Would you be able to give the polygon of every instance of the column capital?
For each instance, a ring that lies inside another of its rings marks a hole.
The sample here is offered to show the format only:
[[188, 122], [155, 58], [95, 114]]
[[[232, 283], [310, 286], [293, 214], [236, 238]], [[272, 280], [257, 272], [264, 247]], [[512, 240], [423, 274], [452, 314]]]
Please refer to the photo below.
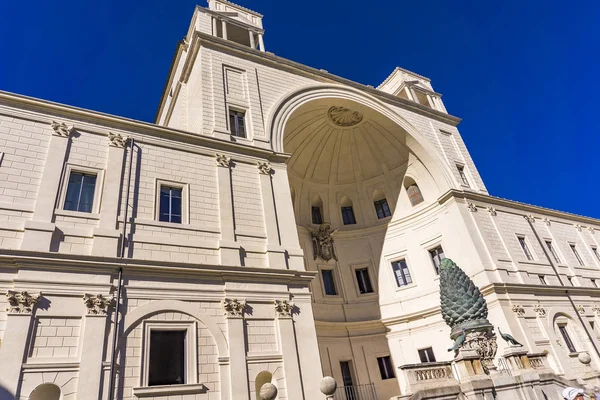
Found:
[[108, 134], [109, 146], [113, 147], [122, 148], [126, 145], [129, 139], [128, 137], [124, 137], [121, 135], [122, 134], [109, 132]]
[[288, 300], [275, 300], [274, 303], [275, 310], [279, 318], [291, 318], [293, 313], [294, 309], [295, 306], [293, 302]]
[[231, 157], [228, 156], [223, 154], [215, 154], [215, 158], [216, 164], [217, 166], [222, 167], [229, 168], [231, 163]]
[[86, 307], [88, 316], [106, 316], [109, 308], [114, 306], [116, 302], [114, 296], [105, 297], [101, 294], [92, 295], [86, 293], [83, 297], [83, 302]]
[[270, 163], [271, 162], [258, 162], [257, 165], [257, 167], [260, 173], [265, 175], [269, 175], [272, 173], [273, 169]]
[[60, 122], [52, 121], [51, 124], [55, 136], [68, 138], [71, 134], [73, 132], [74, 126], [72, 125], [68, 125], [64, 122]]
[[222, 301], [222, 305], [224, 313], [227, 318], [243, 318], [244, 312], [246, 308], [247, 304], [246, 300], [230, 299], [227, 298]]
[[9, 306], [6, 310], [11, 314], [32, 314], [33, 310], [35, 306], [40, 300], [41, 294], [36, 294], [32, 295], [25, 291], [20, 292], [9, 290], [6, 295]]

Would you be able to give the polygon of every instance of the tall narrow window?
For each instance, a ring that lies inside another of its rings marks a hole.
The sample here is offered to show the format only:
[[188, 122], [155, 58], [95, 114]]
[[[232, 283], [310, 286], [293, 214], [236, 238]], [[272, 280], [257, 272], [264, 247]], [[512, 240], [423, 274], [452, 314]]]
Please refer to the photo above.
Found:
[[555, 249], [554, 248], [551, 240], [546, 240], [545, 242], [547, 247], [553, 258], [556, 263], [561, 263], [560, 259]]
[[574, 286], [574, 284], [572, 278], [573, 277], [567, 277], [568, 283], [569, 281], [570, 286]]
[[421, 192], [419, 188], [416, 184], [411, 184], [413, 185], [408, 186], [406, 190], [407, 190], [407, 194], [409, 198], [410, 202], [412, 206], [416, 206], [424, 201], [424, 199]]
[[[349, 387], [353, 386], [353, 383], [351, 361], [340, 361], [340, 366], [342, 374], [342, 382], [344, 387]], [[352, 398], [346, 397], [350, 400]], [[348, 394], [348, 391], [345, 393]], [[353, 388], [348, 388], [351, 389]]]
[[368, 268], [364, 268], [360, 269], [356, 269], [355, 271], [358, 287], [361, 294], [373, 293], [373, 289], [371, 283], [368, 271]]
[[395, 377], [395, 376], [390, 356], [386, 356], [382, 357], [378, 357], [377, 359], [382, 380], [391, 379]]
[[464, 166], [460, 165], [456, 165], [458, 171], [463, 184], [468, 187], [470, 187], [469, 183], [464, 170]]
[[322, 276], [325, 293], [327, 295], [337, 295], [337, 293], [334, 279], [333, 270], [322, 270], [321, 273]]
[[389, 206], [386, 199], [385, 198], [381, 200], [379, 200], [374, 202], [374, 204], [378, 219], [382, 219], [391, 216], [391, 212], [389, 208]]
[[600, 261], [600, 253], [598, 251], [597, 247], [593, 246], [591, 246], [591, 249], [597, 260]]
[[567, 347], [571, 353], [575, 353], [576, 351], [575, 347], [569, 335], [567, 330], [566, 325], [561, 325], [560, 327], [559, 325], [559, 330], [564, 340]]
[[544, 275], [540, 275], [538, 276], [541, 284], [543, 285], [547, 285], [547, 283]]
[[229, 113], [230, 131], [233, 136], [244, 138], [246, 137], [245, 122], [245, 113], [240, 111], [232, 110], [230, 108]]
[[165, 222], [182, 223], [182, 188], [171, 187], [167, 186], [161, 186], [160, 191], [160, 201], [159, 220]]
[[356, 222], [352, 206], [344, 206], [346, 207], [341, 207], [342, 218], [343, 220], [343, 224], [346, 225], [356, 224]]
[[412, 283], [412, 279], [407, 265], [405, 260], [403, 259], [392, 263], [392, 266], [397, 284], [398, 287], [406, 286]]
[[322, 224], [323, 222], [321, 211], [321, 208], [316, 206], [312, 206], [312, 223], [315, 224]]
[[517, 237], [520, 245], [528, 261], [529, 260], [533, 260], [533, 257], [531, 253], [527, 244], [527, 242], [524, 236], [519, 236]]
[[436, 362], [436, 360], [435, 356], [431, 347], [430, 347], [418, 350], [419, 355], [421, 363]]
[[64, 206], [65, 210], [85, 212], [90, 213], [92, 210], [97, 176], [96, 175], [77, 172], [71, 172], [69, 178]]
[[597, 279], [590, 279], [591, 282], [594, 287], [598, 288], [598, 284], [596, 280]]
[[570, 247], [577, 260], [581, 267], [582, 265], [583, 267], [584, 263], [576, 248], [576, 245], [574, 244], [569, 244]]
[[439, 267], [441, 262], [445, 257], [444, 252], [441, 246], [438, 246], [428, 251], [432, 260], [436, 274], [439, 274]]
[[149, 366], [148, 386], [183, 384], [185, 383], [185, 349], [186, 331], [182, 330], [173, 331], [165, 330], [150, 330]]

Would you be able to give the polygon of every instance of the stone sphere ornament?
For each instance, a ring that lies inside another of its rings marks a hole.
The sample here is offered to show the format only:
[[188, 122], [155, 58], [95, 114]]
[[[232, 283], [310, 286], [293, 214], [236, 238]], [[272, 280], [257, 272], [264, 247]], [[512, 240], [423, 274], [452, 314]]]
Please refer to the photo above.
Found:
[[591, 363], [591, 359], [590, 355], [586, 352], [585, 352], [578, 354], [578, 359], [581, 363], [585, 365], [589, 365]]
[[337, 383], [333, 377], [327, 376], [322, 379], [320, 386], [320, 391], [327, 396], [333, 396], [337, 388]]
[[259, 394], [261, 399], [262, 400], [273, 400], [277, 397], [278, 391], [275, 385], [271, 383], [266, 383], [261, 386]]

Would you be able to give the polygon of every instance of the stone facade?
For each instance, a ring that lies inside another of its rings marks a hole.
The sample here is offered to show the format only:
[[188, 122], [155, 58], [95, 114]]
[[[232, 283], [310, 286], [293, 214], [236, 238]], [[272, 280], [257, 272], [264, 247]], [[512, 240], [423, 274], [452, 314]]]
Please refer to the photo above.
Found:
[[[154, 125], [0, 91], [0, 290], [8, 295], [0, 297], [0, 398], [39, 399], [42, 393], [59, 392], [63, 399], [153, 398], [158, 399], [256, 399], [263, 383], [274, 383], [280, 400], [324, 398], [318, 389], [322, 375], [332, 375], [342, 386], [340, 396], [356, 391], [382, 400], [409, 393], [416, 377], [447, 374], [450, 366], [415, 368], [424, 353], [440, 362], [452, 361], [451, 342], [439, 308], [439, 280], [432, 257], [440, 251], [457, 262], [481, 290], [487, 301], [490, 322], [515, 336], [531, 353], [548, 353], [545, 367], [566, 378], [595, 383], [600, 370], [600, 255], [600, 221], [490, 196], [457, 129], [459, 118], [450, 115], [428, 79], [399, 67], [377, 88], [362, 85], [265, 52], [261, 15], [224, 0], [210, 0], [208, 8], [196, 7], [187, 37], [178, 47]], [[165, 386], [149, 384], [150, 334], [156, 330], [185, 331], [185, 382]], [[95, 176], [85, 211], [66, 208], [72, 174]], [[161, 219], [161, 189], [175, 188], [182, 206], [175, 222]], [[232, 132], [235, 115], [243, 115], [243, 131]], [[323, 222], [331, 223], [324, 237], [315, 234]], [[499, 340], [498, 364], [507, 349]], [[590, 364], [582, 364], [580, 354], [590, 354]]]

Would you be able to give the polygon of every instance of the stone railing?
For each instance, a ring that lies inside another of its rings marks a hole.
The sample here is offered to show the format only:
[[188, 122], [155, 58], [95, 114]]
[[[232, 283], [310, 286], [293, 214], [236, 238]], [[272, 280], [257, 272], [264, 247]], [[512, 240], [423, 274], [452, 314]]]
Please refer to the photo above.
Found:
[[547, 362], [547, 352], [543, 352], [541, 353], [530, 353], [526, 356], [528, 357], [530, 366], [535, 370], [539, 372], [543, 371], [552, 372], [552, 370], [549, 366]]
[[454, 385], [458, 383], [455, 378], [451, 366], [451, 362], [434, 362], [430, 363], [412, 364], [400, 366], [400, 368], [406, 375], [408, 383], [412, 392], [414, 392], [418, 390], [449, 385]]

